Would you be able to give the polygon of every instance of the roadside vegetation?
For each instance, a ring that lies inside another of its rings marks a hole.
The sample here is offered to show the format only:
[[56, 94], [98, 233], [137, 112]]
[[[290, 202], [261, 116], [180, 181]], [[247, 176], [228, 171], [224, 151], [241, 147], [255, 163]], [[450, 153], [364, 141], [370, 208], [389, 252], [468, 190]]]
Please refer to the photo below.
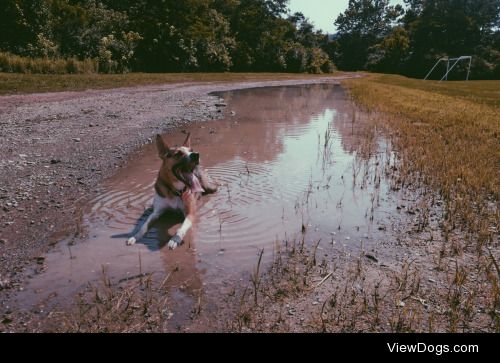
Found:
[[[160, 84], [193, 82], [197, 83], [204, 82], [225, 82], [264, 81], [323, 78], [331, 75], [294, 74], [290, 73], [158, 73], [97, 74], [18, 74], [0, 73], [0, 95], [46, 92], [71, 91], [82, 91], [92, 89], [109, 89], [123, 87], [129, 87]], [[336, 72], [330, 76], [338, 76], [339, 72]]]
[[0, 72], [9, 73], [47, 74], [67, 74], [90, 73], [98, 73], [98, 64], [96, 60], [88, 59], [81, 61], [76, 58], [59, 59], [39, 58], [23, 57], [8, 53], [0, 52]]
[[401, 160], [402, 168], [398, 176], [398, 182], [403, 186], [422, 187], [430, 187], [439, 192], [446, 202], [446, 218], [445, 222], [450, 230], [460, 229], [477, 239], [478, 248], [488, 244], [496, 233], [499, 221], [498, 200], [500, 193], [500, 153], [499, 144], [500, 126], [499, 81], [450, 82], [440, 83], [432, 81], [413, 80], [398, 76], [378, 75], [371, 75], [363, 79], [345, 82], [356, 102], [367, 110], [379, 113], [383, 124], [387, 126], [397, 147], [398, 156]]
[[[187, 1], [167, 0], [163, 1], [141, 0], [4, 0], [0, 17], [0, 49], [4, 63], [0, 62], [0, 72], [43, 73], [79, 73], [83, 70], [102, 73], [153, 72], [260, 72], [329, 73], [335, 66], [344, 71], [367, 71], [402, 74], [421, 79], [440, 57], [472, 56], [472, 79], [499, 79], [500, 73], [500, 0], [405, 0], [403, 6], [387, 0], [350, 0], [346, 10], [340, 14], [330, 14], [337, 30], [335, 34], [327, 34], [314, 28], [313, 24], [303, 13], [289, 11], [289, 0], [191, 0]], [[468, 68], [463, 64], [458, 64], [450, 75], [449, 79], [464, 79]], [[441, 78], [446, 69], [444, 64], [431, 76]], [[71, 60], [65, 66], [61, 60]]]
[[[35, 1], [5, 0], [0, 15], [0, 51], [26, 58], [44, 58], [34, 63], [59, 63], [61, 59], [74, 59], [98, 65], [92, 69], [101, 73], [152, 72], [288, 72], [327, 73], [333, 71], [333, 64], [325, 49], [330, 40], [327, 35], [315, 29], [309, 20], [301, 13], [290, 13], [287, 7], [288, 0], [192, 0], [186, 1], [168, 0], [164, 1], [136, 0], [39, 0]], [[22, 67], [0, 66], [0, 72], [46, 72], [48, 67], [28, 66], [32, 62], [27, 59]], [[51, 66], [60, 73], [68, 67]], [[68, 73], [75, 73], [72, 67]]]
[[[500, 79], [500, 0], [404, 0], [404, 6], [385, 0], [381, 1], [369, 0], [350, 0], [347, 9], [335, 19], [335, 23], [338, 29], [334, 42], [330, 44], [329, 53], [338, 68], [347, 71], [365, 70], [384, 73], [401, 74], [422, 79], [439, 58], [446, 57], [472, 56], [471, 79]], [[448, 79], [465, 80], [468, 63], [455, 66]], [[446, 73], [446, 64], [442, 64], [430, 76], [439, 80]]]

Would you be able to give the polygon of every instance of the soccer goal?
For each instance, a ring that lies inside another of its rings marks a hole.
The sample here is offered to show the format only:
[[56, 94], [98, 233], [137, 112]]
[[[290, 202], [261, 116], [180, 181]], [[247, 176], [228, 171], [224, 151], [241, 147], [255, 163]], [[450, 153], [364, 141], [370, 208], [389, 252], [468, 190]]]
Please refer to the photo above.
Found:
[[472, 60], [472, 56], [461, 56], [457, 58], [447, 58], [449, 57], [440, 58], [425, 77], [424, 80], [427, 80], [428, 78], [436, 68], [441, 62], [446, 62], [447, 64], [447, 69], [445, 74], [440, 80], [440, 82], [444, 80], [448, 80], [448, 76], [455, 66], [461, 61], [468, 61], [468, 69], [466, 77], [466, 81], [470, 80], [469, 79], [471, 67]]

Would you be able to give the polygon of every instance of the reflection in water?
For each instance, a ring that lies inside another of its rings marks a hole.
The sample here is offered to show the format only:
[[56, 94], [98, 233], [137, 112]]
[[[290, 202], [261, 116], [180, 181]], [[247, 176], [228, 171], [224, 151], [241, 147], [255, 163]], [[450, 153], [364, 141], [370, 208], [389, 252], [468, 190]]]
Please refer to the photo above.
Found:
[[[223, 120], [190, 125], [183, 131], [192, 133], [194, 147], [202, 155], [202, 164], [221, 185], [219, 193], [203, 198], [194, 229], [188, 234], [185, 246], [174, 252], [161, 248], [183, 218], [167, 214], [136, 247], [125, 247], [125, 236], [133, 230], [139, 218], [146, 216], [152, 201], [153, 186], [160, 164], [153, 145], [147, 146], [101, 188], [90, 203], [84, 220], [89, 238], [71, 248], [71, 253], [64, 244], [47, 258], [48, 271], [35, 277], [22, 298], [28, 305], [56, 290], [63, 299], [77, 291], [85, 282], [95, 280], [104, 264], [113, 279], [118, 280], [148, 271], [163, 279], [167, 276], [172, 298], [181, 313], [173, 321], [180, 324], [193, 308], [202, 291], [209, 297], [222, 293], [254, 267], [259, 251], [264, 248], [267, 261], [271, 258], [276, 241], [300, 239], [305, 229], [307, 241], [324, 241], [322, 248], [326, 255], [332, 246], [359, 247], [361, 239], [365, 245], [375, 244], [378, 231], [377, 218], [391, 206], [387, 198], [388, 187], [380, 170], [388, 159], [387, 147], [375, 131], [354, 109], [339, 85], [318, 85], [240, 90], [220, 94], [228, 104], [227, 117]], [[172, 145], [181, 143], [184, 136], [180, 131], [166, 137]]]

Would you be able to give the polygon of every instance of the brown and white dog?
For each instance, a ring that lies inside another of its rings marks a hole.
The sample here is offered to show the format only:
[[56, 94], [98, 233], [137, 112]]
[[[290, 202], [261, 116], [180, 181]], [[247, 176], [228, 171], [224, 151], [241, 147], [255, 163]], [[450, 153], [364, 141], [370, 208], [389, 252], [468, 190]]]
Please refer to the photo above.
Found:
[[135, 236], [128, 239], [127, 245], [131, 246], [138, 242], [148, 231], [154, 222], [160, 218], [163, 213], [169, 210], [179, 210], [183, 212], [185, 216], [185, 220], [175, 234], [168, 243], [169, 249], [174, 249], [181, 245], [185, 236], [193, 224], [197, 206], [197, 202], [201, 195], [215, 193], [217, 190], [217, 186], [211, 182], [209, 177], [203, 170], [200, 165], [200, 154], [193, 152], [191, 146], [190, 135], [189, 133], [182, 147], [172, 148], [168, 147], [160, 135], [156, 135], [156, 142], [159, 155], [163, 162], [158, 175], [155, 185], [155, 194], [152, 213], [141, 227], [139, 231]]

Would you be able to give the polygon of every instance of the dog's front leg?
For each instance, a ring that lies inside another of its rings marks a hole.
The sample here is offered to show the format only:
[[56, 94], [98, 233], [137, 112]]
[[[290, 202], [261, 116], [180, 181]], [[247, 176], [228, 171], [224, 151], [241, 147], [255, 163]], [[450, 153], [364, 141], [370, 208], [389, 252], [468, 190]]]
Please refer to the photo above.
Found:
[[195, 216], [196, 206], [196, 195], [189, 190], [182, 195], [182, 199], [184, 203], [185, 209], [185, 219], [181, 226], [176, 233], [171, 239], [168, 244], [168, 247], [173, 250], [174, 249], [181, 245], [183, 240], [188, 232], [191, 228], [193, 224]]
[[160, 213], [155, 210], [148, 218], [144, 224], [141, 227], [139, 231], [136, 235], [132, 237], [127, 240], [127, 246], [131, 246], [135, 244], [139, 241], [141, 240], [151, 227], [154, 222], [158, 220], [161, 215]]
[[171, 250], [175, 249], [182, 244], [184, 238], [187, 233], [192, 226], [192, 224], [193, 216], [192, 216], [188, 214], [185, 219], [182, 225], [176, 233], [170, 240], [168, 244], [168, 246]]
[[153, 207], [153, 211], [146, 221], [141, 227], [139, 231], [132, 237], [127, 240], [127, 246], [131, 246], [135, 244], [142, 239], [149, 230], [154, 223], [159, 219], [164, 212], [165, 212], [166, 208], [162, 199], [162, 198], [156, 195], [154, 200]]

